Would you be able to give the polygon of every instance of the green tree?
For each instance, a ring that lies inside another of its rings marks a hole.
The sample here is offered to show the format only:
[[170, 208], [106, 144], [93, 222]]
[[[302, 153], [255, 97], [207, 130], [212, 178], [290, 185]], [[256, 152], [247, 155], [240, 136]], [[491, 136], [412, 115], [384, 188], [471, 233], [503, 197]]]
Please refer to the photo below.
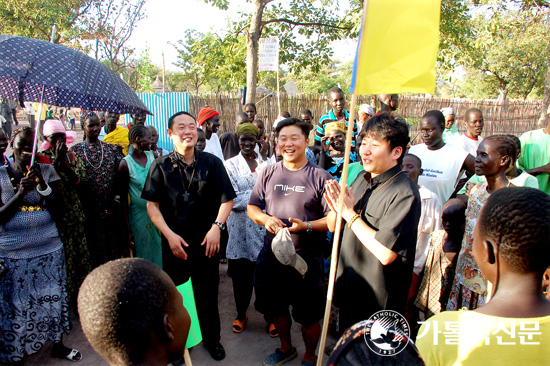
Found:
[[186, 83], [198, 94], [201, 89], [216, 92], [236, 89], [245, 82], [246, 73], [244, 36], [237, 36], [231, 32], [223, 38], [212, 32], [203, 34], [194, 30], [187, 30], [184, 40], [179, 40], [174, 46], [178, 52], [178, 61], [174, 64], [183, 70]]
[[90, 10], [94, 0], [20, 0], [16, 1], [12, 0], [0, 0], [0, 33], [5, 34], [16, 35], [35, 38], [49, 41], [53, 25], [56, 24], [56, 31], [53, 38], [53, 42], [58, 43], [66, 43], [74, 40], [80, 38], [80, 32], [79, 23], [82, 19]]
[[[258, 57], [259, 41], [260, 37], [278, 36], [280, 40], [280, 62], [287, 65], [291, 71], [298, 71], [308, 67], [317, 72], [323, 65], [328, 64], [334, 54], [328, 45], [333, 41], [345, 38], [351, 30], [353, 26], [347, 17], [338, 15], [338, 0], [321, 0], [322, 7], [316, 2], [309, 0], [292, 0], [282, 3], [273, 3], [273, 0], [247, 0], [250, 4], [250, 13], [243, 14], [244, 20], [233, 23], [233, 28], [245, 33], [246, 39], [246, 59], [247, 73], [246, 77], [248, 101], [254, 102], [256, 97], [256, 90], [258, 74]], [[222, 9], [228, 9], [228, 0], [203, 0]]]

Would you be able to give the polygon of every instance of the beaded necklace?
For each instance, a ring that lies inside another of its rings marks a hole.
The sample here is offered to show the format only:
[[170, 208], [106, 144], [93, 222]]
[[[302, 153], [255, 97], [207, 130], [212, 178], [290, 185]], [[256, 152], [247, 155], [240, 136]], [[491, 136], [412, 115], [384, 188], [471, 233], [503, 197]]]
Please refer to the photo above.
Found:
[[85, 140], [84, 144], [85, 145], [84, 154], [85, 158], [88, 164], [95, 170], [99, 169], [102, 165], [104, 156], [104, 150], [103, 145], [101, 140], [99, 140], [99, 142], [101, 149], [101, 159], [98, 166], [97, 167], [92, 164], [88, 158], [87, 153], [88, 145]]

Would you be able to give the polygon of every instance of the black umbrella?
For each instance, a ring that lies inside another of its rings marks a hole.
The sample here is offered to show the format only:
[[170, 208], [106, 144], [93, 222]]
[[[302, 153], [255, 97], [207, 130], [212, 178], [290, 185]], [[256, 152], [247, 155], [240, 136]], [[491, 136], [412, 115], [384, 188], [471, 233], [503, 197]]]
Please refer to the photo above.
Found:
[[121, 113], [151, 113], [130, 87], [111, 70], [100, 62], [76, 50], [44, 41], [30, 38], [5, 35], [0, 35], [0, 96], [13, 100], [38, 102], [63, 107], [79, 107], [86, 110], [107, 111]]

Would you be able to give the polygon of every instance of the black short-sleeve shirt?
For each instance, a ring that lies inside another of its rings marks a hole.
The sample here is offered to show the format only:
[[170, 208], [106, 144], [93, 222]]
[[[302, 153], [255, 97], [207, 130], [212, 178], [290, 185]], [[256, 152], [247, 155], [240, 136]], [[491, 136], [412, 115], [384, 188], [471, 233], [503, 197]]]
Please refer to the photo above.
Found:
[[[383, 245], [398, 254], [397, 260], [384, 267], [379, 261], [360, 241], [352, 230], [345, 225], [338, 267], [337, 284], [350, 291], [345, 281], [361, 281], [370, 289], [362, 294], [357, 294], [358, 300], [368, 292], [370, 298], [359, 300], [372, 307], [373, 311], [389, 309], [404, 312], [413, 269], [417, 237], [417, 229], [421, 211], [421, 199], [416, 185], [401, 171], [401, 167], [398, 165], [368, 181], [366, 172], [361, 172], [352, 185], [355, 199], [355, 210], [360, 213], [363, 221], [376, 231], [375, 238]], [[350, 276], [357, 277], [352, 279], [346, 277]]]
[[[221, 160], [209, 153], [196, 151], [195, 159], [192, 164], [186, 165], [183, 161], [183, 157], [173, 150], [169, 155], [157, 158], [151, 165], [142, 194], [143, 199], [159, 203], [159, 207], [164, 219], [169, 227], [181, 236], [189, 245], [199, 245], [215, 220], [222, 203], [232, 200], [236, 197], [233, 187]], [[185, 191], [189, 193], [188, 202], [185, 202]]]

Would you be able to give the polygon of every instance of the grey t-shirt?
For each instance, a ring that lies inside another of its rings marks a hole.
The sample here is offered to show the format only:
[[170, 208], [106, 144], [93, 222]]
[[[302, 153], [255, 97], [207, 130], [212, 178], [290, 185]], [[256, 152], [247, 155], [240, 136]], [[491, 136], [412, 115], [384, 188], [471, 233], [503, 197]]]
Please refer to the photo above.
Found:
[[[309, 162], [300, 170], [294, 171], [285, 168], [282, 161], [265, 168], [258, 178], [250, 197], [248, 204], [264, 208], [267, 214], [281, 219], [288, 227], [292, 225], [289, 221], [290, 216], [304, 221], [313, 221], [327, 216], [330, 209], [323, 195], [325, 191], [325, 182], [333, 178], [330, 174], [316, 165]], [[292, 235], [292, 239], [297, 252], [316, 250], [321, 250], [326, 236], [325, 232], [313, 232], [309, 234], [303, 231]], [[270, 245], [274, 235], [266, 231], [264, 245]]]

